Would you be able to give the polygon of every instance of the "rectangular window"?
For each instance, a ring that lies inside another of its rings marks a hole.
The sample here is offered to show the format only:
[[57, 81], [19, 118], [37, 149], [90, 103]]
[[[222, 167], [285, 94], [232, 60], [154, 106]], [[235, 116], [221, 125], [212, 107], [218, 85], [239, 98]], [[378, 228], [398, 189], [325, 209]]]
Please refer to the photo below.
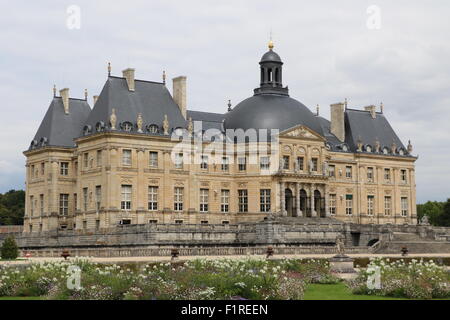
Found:
[[83, 229], [87, 229], [87, 221], [85, 220], [81, 223], [83, 223]]
[[348, 194], [346, 196], [346, 214], [348, 215], [352, 215], [353, 201], [353, 195], [349, 194]]
[[271, 190], [269, 189], [261, 189], [260, 192], [260, 211], [263, 212], [270, 212], [271, 208]]
[[409, 207], [408, 202], [408, 198], [406, 197], [401, 197], [401, 215], [405, 217], [406, 216], [408, 215]]
[[87, 211], [88, 207], [88, 188], [83, 188], [83, 201], [84, 211]]
[[246, 171], [246, 157], [239, 157], [238, 160], [238, 170], [241, 171]]
[[209, 190], [210, 189], [200, 189], [200, 212], [208, 212]]
[[335, 165], [329, 165], [328, 169], [329, 177], [335, 177]]
[[208, 169], [208, 156], [206, 155], [201, 155], [201, 159], [200, 166], [201, 169], [206, 170]]
[[122, 164], [125, 165], [130, 166], [132, 163], [132, 154], [131, 150], [127, 150], [125, 148], [122, 152]]
[[221, 212], [225, 213], [229, 212], [229, 205], [230, 191], [226, 189], [222, 189], [224, 190], [221, 190]]
[[314, 158], [310, 159], [312, 160], [312, 166], [311, 170], [314, 172], [317, 172], [318, 170], [318, 158]]
[[158, 152], [151, 151], [150, 153], [149, 151], [149, 166], [153, 168], [157, 168], [158, 166]]
[[290, 157], [288, 156], [283, 156], [283, 169], [285, 170], [289, 170], [290, 166]]
[[389, 168], [385, 168], [384, 171], [384, 178], [386, 182], [389, 182], [391, 179], [391, 170]]
[[329, 194], [329, 211], [330, 215], [335, 215], [336, 213], [336, 194]]
[[97, 167], [103, 166], [102, 165], [102, 150], [97, 150], [97, 160], [96, 158]]
[[158, 187], [156, 186], [149, 186], [148, 189], [148, 210], [153, 211], [159, 210], [158, 209]]
[[239, 212], [248, 212], [248, 191], [245, 189], [240, 189], [242, 190], [238, 190], [238, 208]]
[[96, 208], [97, 212], [100, 211], [101, 205], [101, 201], [102, 193], [101, 186], [96, 186], [95, 192], [96, 198]]
[[226, 172], [229, 171], [229, 158], [227, 157], [222, 157], [222, 159], [221, 170]]
[[183, 220], [175, 220], [175, 224], [183, 224]]
[[180, 169], [184, 168], [183, 167], [183, 153], [176, 153], [175, 156], [175, 168]]
[[96, 228], [95, 226], [96, 230], [98, 230], [100, 229], [100, 220], [96, 220]]
[[59, 201], [59, 214], [64, 216], [68, 215], [68, 209], [69, 195], [67, 194], [60, 194]]
[[158, 220], [152, 219], [150, 221], [149, 219], [149, 224], [157, 224], [158, 222]]
[[369, 216], [373, 216], [374, 212], [374, 207], [375, 203], [374, 199], [375, 199], [374, 195], [368, 195], [367, 198], [367, 213]]
[[297, 157], [297, 169], [301, 171], [305, 170], [304, 169], [304, 158], [302, 155], [301, 157]]
[[73, 194], [74, 198], [74, 212], [77, 210], [78, 206], [78, 202], [77, 193], [75, 193]]
[[177, 211], [182, 211], [183, 209], [183, 198], [184, 188], [180, 187], [175, 187], [174, 190], [174, 210]]
[[260, 157], [260, 169], [263, 170], [268, 170], [270, 167], [270, 162], [269, 157], [265, 156], [264, 157]]
[[40, 215], [43, 216], [44, 212], [44, 195], [42, 194], [40, 194]]
[[35, 165], [31, 165], [31, 168], [30, 171], [31, 169], [30, 176], [32, 178], [36, 177], [35, 176]]
[[374, 168], [372, 167], [368, 167], [367, 170], [367, 181], [369, 182], [373, 182], [374, 180]]
[[346, 178], [352, 178], [352, 167], [350, 166], [346, 166]]
[[84, 153], [83, 156], [83, 166], [84, 168], [88, 168], [89, 164], [89, 155], [88, 153]]
[[407, 182], [407, 170], [403, 169], [402, 169], [400, 173], [402, 183], [406, 184]]
[[68, 174], [69, 167], [69, 163], [67, 162], [60, 162], [60, 175], [67, 176]]
[[34, 214], [34, 196], [30, 196], [30, 216], [33, 216]]
[[384, 200], [385, 214], [386, 216], [391, 215], [391, 213], [392, 201], [391, 196], [385, 196]]
[[130, 185], [122, 185], [121, 188], [121, 210], [131, 210], [132, 196], [132, 186]]

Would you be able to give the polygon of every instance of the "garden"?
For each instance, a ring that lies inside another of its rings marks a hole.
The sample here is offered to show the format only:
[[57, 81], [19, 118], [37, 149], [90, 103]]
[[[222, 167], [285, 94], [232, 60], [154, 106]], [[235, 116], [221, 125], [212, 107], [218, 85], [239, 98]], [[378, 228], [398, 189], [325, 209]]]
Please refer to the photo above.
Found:
[[[0, 299], [40, 299], [63, 300], [211, 300], [219, 299], [234, 300], [254, 300], [351, 299], [387, 299], [391, 298], [422, 299], [450, 299], [449, 274], [444, 267], [432, 261], [373, 259], [369, 262], [366, 268], [361, 268], [356, 278], [349, 281], [344, 281], [332, 274], [327, 259], [290, 259], [270, 260], [249, 258], [237, 259], [197, 260], [146, 264], [102, 264], [94, 263], [85, 258], [76, 258], [65, 261], [37, 263], [19, 267], [9, 266], [0, 267]], [[379, 273], [379, 285], [373, 285], [374, 271]]]

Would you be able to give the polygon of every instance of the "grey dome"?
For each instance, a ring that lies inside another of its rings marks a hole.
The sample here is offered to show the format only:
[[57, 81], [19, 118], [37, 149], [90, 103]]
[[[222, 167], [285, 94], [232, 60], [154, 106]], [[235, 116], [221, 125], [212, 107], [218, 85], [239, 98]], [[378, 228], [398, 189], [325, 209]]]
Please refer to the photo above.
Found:
[[261, 94], [248, 98], [241, 102], [231, 111], [225, 115], [224, 124], [224, 129], [241, 129], [246, 130], [251, 128], [258, 129], [279, 129], [280, 132], [298, 125], [303, 125], [320, 134], [323, 135], [320, 124], [316, 117], [308, 108], [298, 101], [285, 95]]
[[267, 51], [262, 57], [260, 62], [277, 62], [281, 63], [282, 62], [280, 56], [275, 52], [271, 50]]

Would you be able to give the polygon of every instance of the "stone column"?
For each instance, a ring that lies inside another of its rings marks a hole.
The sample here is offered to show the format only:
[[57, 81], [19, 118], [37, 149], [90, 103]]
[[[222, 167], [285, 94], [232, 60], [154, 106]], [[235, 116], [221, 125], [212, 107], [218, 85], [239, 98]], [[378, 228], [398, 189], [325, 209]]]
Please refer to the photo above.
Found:
[[317, 215], [316, 211], [315, 213], [314, 195], [315, 184], [311, 184], [310, 191], [311, 189], [310, 193], [311, 191], [310, 197], [311, 201], [310, 199], [311, 205], [311, 217], [316, 217]]
[[300, 185], [297, 181], [295, 190], [296, 194], [296, 212], [296, 216], [299, 217], [301, 216], [300, 203]]
[[282, 216], [287, 216], [287, 212], [285, 206], [285, 184], [284, 182], [280, 182], [280, 186], [281, 190], [280, 189], [281, 199], [281, 210]]
[[329, 196], [328, 185], [326, 184], [324, 184], [324, 190], [325, 196], [324, 194], [325, 202], [325, 213], [326, 217], [328, 217], [330, 216], [329, 209]]

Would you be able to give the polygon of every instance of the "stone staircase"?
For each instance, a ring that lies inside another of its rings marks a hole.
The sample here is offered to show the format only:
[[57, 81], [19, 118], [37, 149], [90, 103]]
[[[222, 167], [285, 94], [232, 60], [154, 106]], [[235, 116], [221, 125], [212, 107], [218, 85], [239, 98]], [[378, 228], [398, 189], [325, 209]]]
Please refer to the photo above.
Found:
[[401, 249], [405, 246], [408, 250], [408, 253], [450, 253], [450, 241], [438, 241], [433, 239], [423, 238], [418, 235], [419, 234], [411, 233], [394, 232], [391, 240], [380, 244], [375, 252], [376, 253], [396, 254], [401, 253]]

